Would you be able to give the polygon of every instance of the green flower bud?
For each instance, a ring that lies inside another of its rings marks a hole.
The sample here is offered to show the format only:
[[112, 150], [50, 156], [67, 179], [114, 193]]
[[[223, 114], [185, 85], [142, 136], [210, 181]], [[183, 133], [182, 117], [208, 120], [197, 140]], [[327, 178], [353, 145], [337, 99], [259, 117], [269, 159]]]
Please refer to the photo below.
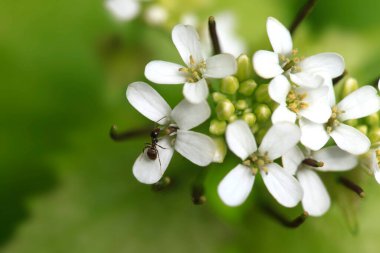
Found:
[[368, 131], [368, 126], [366, 125], [360, 125], [356, 127], [359, 131], [366, 135], [367, 135]]
[[231, 123], [237, 120], [238, 118], [236, 114], [233, 114], [228, 120], [229, 123]]
[[225, 157], [227, 153], [227, 148], [226, 144], [224, 140], [224, 138], [218, 137], [216, 138], [212, 138], [214, 142], [216, 149], [216, 151], [214, 155], [213, 162], [219, 163], [223, 163]]
[[252, 94], [255, 90], [257, 86], [257, 84], [254, 80], [250, 79], [249, 79], [245, 81], [241, 83], [240, 82], [239, 90], [238, 90], [240, 94], [247, 96], [251, 96]]
[[236, 75], [240, 81], [244, 81], [250, 78], [252, 78], [253, 74], [253, 69], [250, 58], [246, 55], [242, 54], [244, 55], [240, 55], [237, 59], [237, 71]]
[[260, 128], [255, 135], [255, 138], [258, 143], [261, 143], [264, 137], [265, 136], [268, 129], [264, 128]]
[[233, 76], [228, 76], [224, 78], [223, 79], [221, 85], [221, 90], [223, 93], [232, 95], [236, 93], [239, 87], [239, 82], [237, 78]]
[[226, 121], [221, 121], [216, 119], [212, 119], [210, 123], [209, 132], [214, 135], [223, 135], [225, 132], [227, 125]]
[[344, 97], [348, 95], [359, 88], [359, 86], [357, 80], [351, 77], [350, 76], [344, 83], [342, 91], [342, 97]]
[[258, 124], [254, 124], [251, 128], [252, 133], [256, 134], [258, 132], [260, 128]]
[[376, 143], [380, 142], [380, 128], [379, 127], [372, 129], [369, 133], [369, 139], [370, 139], [372, 143]]
[[255, 92], [255, 99], [260, 103], [267, 102], [265, 103], [270, 103], [272, 101], [270, 97], [268, 92], [268, 88], [269, 84], [262, 84], [260, 85], [259, 85]]
[[357, 119], [351, 119], [349, 120], [348, 120], [344, 123], [346, 124], [354, 127], [358, 125], [358, 123], [359, 123]]
[[261, 104], [257, 106], [255, 110], [255, 114], [258, 122], [264, 122], [270, 119], [271, 115], [271, 111], [269, 107], [268, 106], [264, 104]]
[[219, 92], [214, 92], [213, 91], [212, 96], [213, 101], [217, 103], [218, 102], [222, 100], [226, 99], [226, 96]]
[[246, 100], [238, 100], [235, 104], [235, 108], [238, 110], [245, 110], [248, 106], [248, 104]]
[[251, 113], [245, 113], [242, 115], [242, 119], [247, 122], [247, 124], [251, 127], [253, 127], [256, 121], [256, 117], [255, 114]]
[[369, 124], [371, 126], [379, 126], [380, 124], [379, 115], [378, 113], [374, 113], [365, 118], [367, 124]]
[[235, 108], [231, 101], [227, 99], [226, 99], [219, 101], [216, 107], [216, 112], [218, 119], [223, 120], [227, 120], [234, 114], [235, 110]]

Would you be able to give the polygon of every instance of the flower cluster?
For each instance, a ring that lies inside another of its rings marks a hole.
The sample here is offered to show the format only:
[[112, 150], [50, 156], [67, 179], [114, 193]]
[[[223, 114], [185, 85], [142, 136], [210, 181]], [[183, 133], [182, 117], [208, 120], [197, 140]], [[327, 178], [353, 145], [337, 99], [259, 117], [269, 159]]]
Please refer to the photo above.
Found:
[[[145, 69], [145, 78], [154, 83], [168, 85], [183, 84], [183, 100], [172, 110], [165, 100], [150, 86], [143, 82], [131, 83], [127, 89], [127, 99], [135, 109], [158, 125], [151, 134], [151, 141], [137, 159], [133, 167], [134, 176], [142, 183], [153, 184], [159, 181], [167, 168], [175, 150], [196, 165], [207, 166], [212, 162], [223, 163], [226, 147], [242, 161], [219, 182], [217, 191], [222, 201], [229, 206], [240, 206], [248, 197], [253, 187], [256, 175], [260, 174], [266, 187], [277, 202], [286, 207], [295, 207], [300, 201], [306, 212], [313, 216], [323, 215], [329, 208], [331, 201], [327, 190], [317, 173], [322, 172], [347, 171], [362, 166], [372, 172], [380, 184], [380, 135], [379, 120], [380, 98], [377, 89], [369, 85], [360, 87], [354, 78], [346, 78], [335, 86], [334, 79], [344, 75], [345, 65], [343, 57], [336, 53], [322, 53], [304, 58], [294, 49], [291, 34], [278, 20], [270, 17], [267, 21], [267, 33], [274, 52], [261, 50], [254, 53], [251, 61], [247, 55], [240, 55], [237, 59], [226, 52], [207, 57], [203, 53], [198, 34], [191, 25], [176, 25], [172, 31], [172, 39], [184, 64], [180, 64], [157, 60], [149, 62]], [[209, 120], [209, 135], [188, 131], [201, 124]]]

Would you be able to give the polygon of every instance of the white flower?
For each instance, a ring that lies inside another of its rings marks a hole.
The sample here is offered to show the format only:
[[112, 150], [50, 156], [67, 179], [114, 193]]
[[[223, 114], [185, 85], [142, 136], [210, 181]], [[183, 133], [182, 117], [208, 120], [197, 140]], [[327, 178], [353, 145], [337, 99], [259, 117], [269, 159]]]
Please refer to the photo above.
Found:
[[210, 114], [210, 109], [208, 105], [205, 101], [198, 104], [192, 104], [185, 100], [183, 100], [172, 110], [165, 100], [154, 89], [144, 82], [135, 82], [128, 86], [126, 94], [128, 100], [134, 108], [146, 117], [160, 125], [162, 132], [166, 132], [166, 135], [159, 140], [157, 146], [158, 154], [158, 158], [154, 160], [148, 158], [146, 152], [140, 154], [133, 166], [133, 172], [136, 178], [142, 183], [151, 184], [155, 183], [161, 178], [169, 163], [175, 150], [190, 161], [200, 166], [206, 166], [212, 162], [215, 151], [215, 145], [211, 138], [206, 135], [187, 130], [194, 128], [199, 125], [209, 118]]
[[370, 160], [370, 168], [377, 182], [380, 184], [380, 148], [378, 148], [376, 149], [370, 150], [370, 155], [371, 153]]
[[134, 18], [139, 14], [140, 10], [140, 5], [139, 0], [106, 0], [105, 3], [106, 8], [110, 11], [115, 18], [121, 21], [126, 21], [130, 20]]
[[253, 65], [256, 72], [259, 76], [268, 79], [273, 78], [279, 75], [284, 74], [288, 75], [293, 82], [301, 86], [315, 88], [324, 85], [328, 86], [330, 90], [330, 100], [335, 98], [331, 96], [332, 88], [332, 79], [341, 75], [344, 71], [345, 66], [343, 57], [335, 53], [323, 53], [312, 56], [302, 60], [296, 56], [296, 50], [293, 50], [293, 42], [289, 31], [277, 19], [270, 17], [267, 20], [267, 33], [274, 52], [264, 50], [260, 50], [255, 53], [253, 57]]
[[210, 92], [205, 78], [222, 78], [235, 73], [237, 69], [237, 65], [233, 56], [229, 54], [221, 54], [213, 56], [207, 59], [203, 57], [200, 44], [199, 37], [196, 31], [192, 26], [184, 25], [178, 25], [173, 28], [172, 35], [172, 39], [186, 67], [174, 63], [162, 61], [152, 61], [148, 63], [145, 69], [145, 74], [146, 78], [153, 82], [161, 84], [180, 84], [184, 83], [183, 93], [186, 99], [192, 103], [199, 103], [205, 100]]
[[302, 187], [303, 191], [302, 205], [305, 211], [307, 211], [310, 216], [321, 216], [329, 209], [331, 200], [328, 193], [322, 181], [318, 175], [314, 170], [321, 171], [345, 171], [353, 169], [357, 164], [358, 162], [356, 157], [342, 150], [335, 146], [325, 148], [315, 152], [311, 152], [306, 149], [303, 153], [300, 148], [296, 146], [282, 156], [282, 163], [284, 168], [290, 173], [297, 176], [298, 180]]
[[150, 5], [146, 10], [144, 14], [144, 17], [147, 22], [148, 23], [154, 25], [160, 25], [167, 21], [168, 17], [168, 13], [166, 9], [165, 8], [158, 4], [152, 4], [154, 5]]
[[229, 147], [236, 155], [242, 159], [243, 163], [238, 165], [227, 174], [220, 183], [218, 187], [218, 193], [223, 202], [230, 206], [237, 206], [241, 204], [245, 201], [252, 189], [254, 182], [255, 176], [259, 170], [268, 190], [279, 203], [286, 207], [294, 207], [302, 199], [302, 189], [297, 180], [274, 161], [285, 153], [291, 148], [296, 145], [300, 137], [300, 132], [298, 127], [293, 124], [285, 122], [274, 125], [269, 129], [258, 149], [254, 137], [246, 122], [241, 120], [238, 120], [228, 125], [226, 132], [226, 139]]
[[380, 110], [380, 99], [377, 95], [376, 89], [370, 86], [364, 86], [350, 94], [332, 108], [332, 115], [326, 124], [318, 124], [305, 119], [300, 119], [301, 134], [301, 143], [305, 146], [313, 150], [318, 150], [325, 145], [331, 136], [339, 147], [344, 150], [355, 155], [359, 155], [368, 151], [370, 147], [370, 141], [368, 137], [355, 128], [345, 124], [343, 122], [347, 120], [365, 117]]
[[297, 117], [303, 117], [315, 123], [326, 123], [331, 115], [331, 109], [328, 100], [328, 87], [321, 87], [313, 89], [309, 88], [296, 87], [295, 85], [291, 85], [287, 78], [282, 75], [276, 77], [270, 82], [268, 90], [270, 97], [275, 101], [281, 105], [272, 113], [272, 121], [274, 124], [283, 121], [295, 123]]

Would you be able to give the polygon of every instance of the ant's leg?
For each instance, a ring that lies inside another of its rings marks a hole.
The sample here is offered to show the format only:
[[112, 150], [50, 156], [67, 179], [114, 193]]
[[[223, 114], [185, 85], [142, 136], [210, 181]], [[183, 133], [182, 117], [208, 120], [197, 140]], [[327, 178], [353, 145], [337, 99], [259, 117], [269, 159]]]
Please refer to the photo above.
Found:
[[160, 167], [160, 171], [161, 175], [163, 175], [161, 163], [159, 152], [157, 152], [159, 163]]
[[157, 144], [156, 145], [162, 149], [168, 149], [166, 148], [165, 148]]

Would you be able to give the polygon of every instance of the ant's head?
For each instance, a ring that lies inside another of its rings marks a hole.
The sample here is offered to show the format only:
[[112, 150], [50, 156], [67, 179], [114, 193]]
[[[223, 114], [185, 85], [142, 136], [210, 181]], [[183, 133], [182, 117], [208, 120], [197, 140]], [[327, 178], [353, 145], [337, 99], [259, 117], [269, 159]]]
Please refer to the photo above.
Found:
[[150, 137], [153, 138], [157, 138], [159, 135], [161, 129], [160, 128], [156, 128], [152, 130], [150, 134]]

